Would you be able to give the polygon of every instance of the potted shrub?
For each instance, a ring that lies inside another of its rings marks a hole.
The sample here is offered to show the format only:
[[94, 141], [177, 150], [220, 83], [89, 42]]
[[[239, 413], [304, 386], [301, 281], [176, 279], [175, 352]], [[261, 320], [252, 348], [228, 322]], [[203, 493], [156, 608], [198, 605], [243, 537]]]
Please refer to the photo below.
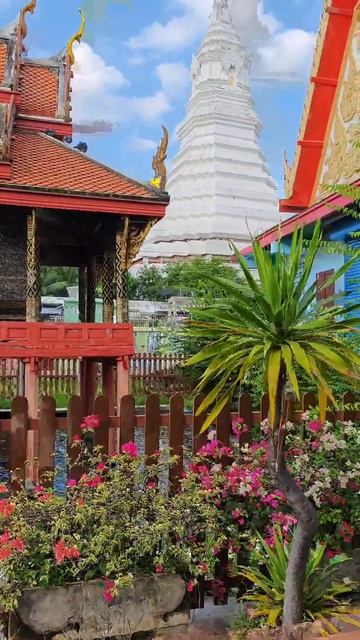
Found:
[[221, 535], [215, 515], [216, 507], [204, 499], [204, 490], [196, 485], [175, 495], [159, 489], [159, 478], [168, 473], [174, 459], [168, 454], [156, 453], [150, 461], [139, 455], [135, 443], [125, 444], [119, 454], [108, 456], [95, 449], [90, 453], [83, 439], [73, 445], [79, 447], [79, 464], [86, 464], [86, 469], [79, 480], [68, 480], [65, 495], [59, 495], [50, 487], [49, 476], [31, 490], [22, 487], [12, 495], [5, 486], [0, 487], [0, 568], [1, 574], [0, 611], [16, 612], [21, 622], [40, 635], [76, 630], [90, 639], [118, 636], [184, 622], [188, 618], [174, 613], [183, 602], [186, 591], [193, 588], [193, 577], [212, 570], [217, 560], [211, 551]]

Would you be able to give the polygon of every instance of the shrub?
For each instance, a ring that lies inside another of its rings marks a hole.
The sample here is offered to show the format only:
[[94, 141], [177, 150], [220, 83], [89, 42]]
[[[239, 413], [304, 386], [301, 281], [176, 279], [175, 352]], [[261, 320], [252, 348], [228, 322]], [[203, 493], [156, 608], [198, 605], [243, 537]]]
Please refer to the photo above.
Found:
[[[120, 587], [131, 584], [134, 576], [156, 573], [180, 573], [188, 580], [204, 573], [212, 574], [216, 561], [211, 549], [223, 539], [216, 520], [216, 507], [204, 498], [205, 490], [195, 485], [172, 495], [160, 490], [158, 479], [168, 472], [175, 459], [163, 453], [161, 458], [156, 454], [150, 461], [139, 455], [135, 443], [124, 444], [120, 454], [106, 456], [97, 451], [90, 455], [83, 441], [74, 444], [79, 448], [80, 460], [86, 464], [86, 471], [78, 482], [69, 479], [65, 495], [58, 495], [49, 487], [50, 477], [43, 478], [42, 483], [30, 490], [21, 487], [15, 494], [9, 494], [6, 486], [0, 486], [0, 544], [0, 565], [1, 577], [0, 610], [8, 611], [15, 608], [20, 594], [25, 588], [61, 586], [65, 583], [104, 579], [104, 596], [109, 602]], [[85, 439], [93, 426], [84, 422]], [[192, 589], [194, 582], [190, 581], [188, 589]]]

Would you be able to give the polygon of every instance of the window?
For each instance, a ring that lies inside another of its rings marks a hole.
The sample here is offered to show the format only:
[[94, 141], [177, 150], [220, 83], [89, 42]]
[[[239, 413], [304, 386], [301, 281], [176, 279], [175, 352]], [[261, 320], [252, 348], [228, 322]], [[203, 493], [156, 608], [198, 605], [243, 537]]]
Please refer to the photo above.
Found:
[[[316, 279], [316, 297], [319, 302], [332, 298], [335, 294], [335, 282], [325, 288], [322, 288], [323, 285], [330, 276], [334, 274], [334, 270], [327, 270], [329, 271], [324, 271], [317, 274]], [[331, 306], [332, 302], [328, 302], [325, 306]]]

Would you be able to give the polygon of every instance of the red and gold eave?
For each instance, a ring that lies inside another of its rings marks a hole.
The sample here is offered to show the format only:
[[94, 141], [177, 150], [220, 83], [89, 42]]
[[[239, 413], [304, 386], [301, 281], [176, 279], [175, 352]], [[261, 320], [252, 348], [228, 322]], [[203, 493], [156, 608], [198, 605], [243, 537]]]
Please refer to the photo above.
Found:
[[325, 145], [335, 98], [355, 12], [359, 6], [359, 0], [325, 0], [325, 5], [315, 55], [309, 90], [304, 109], [303, 119], [296, 151], [291, 180], [291, 196], [280, 201], [280, 211], [294, 214], [302, 211], [314, 204], [317, 188], [317, 184], [323, 152]]
[[158, 218], [164, 217], [169, 198], [167, 194], [129, 178], [99, 163], [64, 143], [64, 139], [72, 136], [71, 101], [72, 57], [67, 50], [47, 60], [31, 60], [24, 56], [25, 48], [23, 42], [27, 32], [24, 9], [18, 21], [0, 30], [0, 204], [19, 206], [126, 215], [133, 215]]

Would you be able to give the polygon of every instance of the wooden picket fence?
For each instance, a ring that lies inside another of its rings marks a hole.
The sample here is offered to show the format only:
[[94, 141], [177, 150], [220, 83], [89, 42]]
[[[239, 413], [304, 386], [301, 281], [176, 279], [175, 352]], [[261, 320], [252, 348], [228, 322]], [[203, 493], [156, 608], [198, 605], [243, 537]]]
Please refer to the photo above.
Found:
[[[164, 395], [169, 395], [178, 392], [188, 395], [194, 389], [194, 383], [182, 373], [181, 368], [185, 361], [185, 356], [179, 355], [166, 355], [150, 353], [134, 354], [130, 361], [130, 374], [132, 383], [133, 393], [140, 394], [158, 393]], [[80, 385], [80, 359], [40, 359], [40, 391], [42, 395], [70, 397], [79, 393]], [[19, 360], [13, 359], [0, 359], [0, 398], [11, 400], [21, 393], [23, 369]], [[98, 369], [98, 392], [102, 393], [102, 371], [100, 363]]]
[[[97, 397], [93, 412], [99, 416], [101, 425], [95, 434], [95, 444], [103, 447], [110, 454], [120, 451], [122, 444], [135, 440], [135, 429], [140, 428], [143, 434], [143, 450], [148, 457], [160, 449], [160, 428], [165, 428], [168, 433], [168, 445], [178, 457], [178, 463], [168, 472], [171, 485], [175, 490], [184, 469], [184, 435], [191, 429], [191, 451], [196, 452], [207, 440], [206, 434], [200, 432], [205, 418], [196, 414], [203, 398], [200, 394], [194, 398], [192, 412], [184, 411], [184, 397], [176, 392], [170, 399], [168, 408], [163, 412], [158, 395], [149, 395], [146, 399], [145, 409], [141, 415], [137, 415], [134, 396], [122, 397], [119, 417], [110, 415], [108, 403], [104, 396]], [[54, 469], [55, 440], [58, 431], [66, 432], [68, 444], [72, 442], [73, 436], [81, 434], [80, 426], [83, 416], [82, 404], [79, 396], [72, 396], [69, 401], [66, 418], [58, 415], [54, 398], [42, 397], [38, 419], [29, 419], [27, 401], [24, 397], [17, 397], [12, 401], [11, 418], [0, 421], [0, 467], [3, 463], [14, 473], [14, 477], [21, 478], [29, 486], [36, 483], [43, 474]], [[268, 416], [269, 402], [267, 395], [262, 396], [259, 410], [255, 412], [250, 394], [241, 394], [236, 407], [226, 405], [214, 424], [217, 438], [226, 445], [230, 444], [232, 435], [232, 420], [240, 415], [250, 428]], [[317, 399], [314, 394], [308, 393], [303, 396], [301, 406], [297, 406], [290, 393], [286, 399], [286, 418], [294, 422], [299, 422], [304, 411], [317, 405]], [[342, 409], [328, 414], [328, 420], [360, 420], [360, 412], [351, 393], [346, 393], [341, 402]], [[218, 577], [225, 586], [226, 595], [221, 602], [215, 599], [217, 604], [225, 604], [230, 588], [240, 589], [243, 581], [237, 576], [228, 575], [228, 558], [224, 551], [218, 570]], [[204, 579], [200, 583], [194, 595], [193, 604], [194, 608], [203, 608], [206, 593], [211, 593], [213, 583]], [[80, 470], [73, 466], [69, 472], [69, 477], [78, 478]], [[244, 436], [244, 442], [252, 440], [251, 428]], [[74, 461], [74, 453], [69, 444], [69, 459]]]

